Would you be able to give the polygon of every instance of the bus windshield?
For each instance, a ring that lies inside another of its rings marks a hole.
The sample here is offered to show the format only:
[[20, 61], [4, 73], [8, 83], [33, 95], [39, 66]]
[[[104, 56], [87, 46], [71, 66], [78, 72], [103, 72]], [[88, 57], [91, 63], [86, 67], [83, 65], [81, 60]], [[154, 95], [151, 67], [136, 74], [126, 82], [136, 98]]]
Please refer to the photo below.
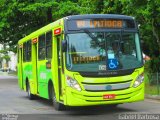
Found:
[[66, 65], [67, 69], [71, 71], [88, 72], [111, 71], [115, 70], [113, 71], [123, 70], [134, 69], [142, 66], [142, 57], [140, 47], [139, 38], [138, 33], [132, 32], [86, 32], [86, 31], [83, 33], [77, 33], [67, 34], [66, 36], [67, 44], [66, 61]]

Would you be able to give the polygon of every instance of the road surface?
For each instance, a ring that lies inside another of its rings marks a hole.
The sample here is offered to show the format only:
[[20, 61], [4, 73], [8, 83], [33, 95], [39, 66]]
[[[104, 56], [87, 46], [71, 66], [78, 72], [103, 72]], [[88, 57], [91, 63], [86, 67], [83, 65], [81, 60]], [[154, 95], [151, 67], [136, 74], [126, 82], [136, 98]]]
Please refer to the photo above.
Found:
[[[20, 90], [18, 86], [17, 77], [15, 76], [9, 76], [6, 74], [0, 74], [0, 111], [1, 117], [0, 115], [0, 120], [5, 118], [6, 117], [17, 117], [11, 115], [18, 115], [18, 120], [32, 120], [34, 117], [34, 120], [42, 120], [47, 119], [45, 120], [52, 119], [56, 119], [64, 120], [62, 119], [69, 120], [84, 120], [82, 119], [91, 120], [121, 120], [132, 119], [129, 117], [140, 119], [138, 116], [140, 114], [158, 114], [160, 120], [160, 101], [148, 99], [145, 99], [144, 101], [133, 103], [122, 104], [120, 105], [116, 108], [111, 108], [107, 106], [103, 106], [85, 107], [77, 107], [67, 108], [67, 110], [63, 111], [57, 111], [53, 108], [51, 103], [47, 102], [49, 101], [45, 99], [38, 98], [35, 100], [29, 100], [27, 97], [27, 93], [23, 91]], [[127, 117], [124, 115], [129, 115], [132, 114], [132, 116]]]

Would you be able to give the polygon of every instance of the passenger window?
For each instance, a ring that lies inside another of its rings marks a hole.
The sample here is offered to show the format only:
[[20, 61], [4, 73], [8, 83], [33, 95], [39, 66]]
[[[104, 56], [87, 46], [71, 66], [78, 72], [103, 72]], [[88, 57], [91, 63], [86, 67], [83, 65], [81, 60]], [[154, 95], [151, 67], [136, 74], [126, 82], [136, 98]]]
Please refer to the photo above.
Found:
[[31, 61], [31, 40], [28, 41], [23, 44], [23, 61], [25, 62], [27, 62]]
[[27, 42], [27, 61], [31, 61], [31, 40]]
[[51, 59], [52, 57], [52, 31], [50, 31], [46, 33], [46, 57], [47, 59]]
[[26, 53], [27, 49], [27, 43], [24, 43], [23, 46], [23, 61], [25, 62], [27, 59]]
[[44, 60], [46, 56], [45, 57], [46, 53], [45, 46], [46, 46], [45, 43], [45, 35], [40, 35], [42, 36], [39, 36], [38, 42], [39, 40], [38, 45], [38, 59], [40, 60]]

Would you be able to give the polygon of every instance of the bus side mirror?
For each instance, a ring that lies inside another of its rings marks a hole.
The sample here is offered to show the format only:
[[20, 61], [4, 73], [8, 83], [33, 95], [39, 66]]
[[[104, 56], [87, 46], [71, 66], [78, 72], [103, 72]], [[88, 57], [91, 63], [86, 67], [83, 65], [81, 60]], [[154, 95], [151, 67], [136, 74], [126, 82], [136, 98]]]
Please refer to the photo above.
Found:
[[67, 41], [66, 40], [62, 40], [62, 52], [66, 52], [67, 50]]

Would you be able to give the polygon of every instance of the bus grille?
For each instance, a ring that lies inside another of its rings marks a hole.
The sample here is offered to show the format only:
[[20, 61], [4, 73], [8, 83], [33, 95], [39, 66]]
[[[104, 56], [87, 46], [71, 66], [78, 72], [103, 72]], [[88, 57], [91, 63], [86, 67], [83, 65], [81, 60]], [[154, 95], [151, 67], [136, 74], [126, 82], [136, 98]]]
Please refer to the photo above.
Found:
[[83, 84], [86, 91], [109, 91], [122, 90], [126, 89], [130, 87], [131, 81], [127, 82], [129, 81], [125, 82], [119, 83], [109, 83], [103, 84], [105, 83], [101, 84], [88, 84], [90, 83], [86, 84]]

